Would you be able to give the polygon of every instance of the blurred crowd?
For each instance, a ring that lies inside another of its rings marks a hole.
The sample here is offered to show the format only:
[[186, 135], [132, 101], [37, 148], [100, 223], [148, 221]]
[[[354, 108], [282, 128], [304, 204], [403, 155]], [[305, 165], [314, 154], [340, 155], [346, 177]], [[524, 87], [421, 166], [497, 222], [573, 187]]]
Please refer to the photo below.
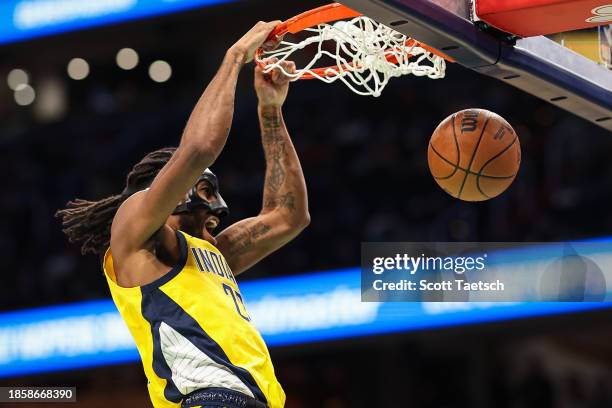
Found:
[[[339, 84], [328, 85], [312, 81], [293, 83], [283, 112], [306, 175], [312, 223], [296, 240], [243, 275], [244, 279], [300, 273], [358, 264], [361, 241], [551, 241], [603, 236], [612, 232], [609, 204], [612, 193], [611, 138], [608, 132], [500, 82], [451, 65], [446, 79], [437, 81], [420, 78], [393, 79], [380, 98], [358, 97]], [[5, 269], [0, 287], [1, 308], [5, 309], [109, 296], [95, 255], [81, 256], [78, 245], [68, 244], [53, 213], [75, 197], [96, 200], [122, 191], [128, 169], [148, 152], [163, 146], [176, 146], [191, 109], [222, 56], [220, 51], [207, 60], [199, 59], [197, 69], [190, 67], [189, 55], [175, 55], [175, 74], [167, 84], [145, 84], [118, 77], [112, 70], [71, 86], [67, 113], [59, 121], [37, 122], [25, 109], [0, 126], [1, 171], [4, 176], [0, 207], [3, 219], [0, 229], [0, 251]], [[487, 108], [505, 117], [517, 130], [523, 151], [520, 173], [509, 191], [486, 203], [468, 203], [455, 200], [439, 188], [429, 174], [426, 151], [429, 138], [438, 123], [452, 112], [469, 107]], [[223, 194], [232, 213], [222, 226], [259, 212], [265, 165], [260, 143], [250, 66], [245, 68], [238, 87], [234, 122], [226, 149], [212, 169], [218, 174]]]

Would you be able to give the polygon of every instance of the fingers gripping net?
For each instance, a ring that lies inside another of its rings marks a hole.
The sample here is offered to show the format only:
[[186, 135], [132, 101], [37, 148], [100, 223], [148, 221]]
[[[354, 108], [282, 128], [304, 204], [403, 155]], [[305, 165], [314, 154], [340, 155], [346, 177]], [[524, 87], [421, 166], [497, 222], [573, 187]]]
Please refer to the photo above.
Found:
[[[294, 80], [316, 78], [330, 84], [340, 79], [356, 94], [378, 96], [391, 78], [410, 74], [418, 76], [426, 76], [433, 79], [443, 78], [445, 74], [445, 59], [424, 48], [416, 41], [365, 16], [358, 16], [349, 21], [338, 21], [332, 24], [323, 23], [304, 30], [315, 34], [297, 43], [282, 40], [277, 48], [271, 51], [265, 51], [261, 56], [265, 58], [277, 58], [277, 62], [265, 63], [265, 73], [277, 68]], [[294, 52], [316, 43], [317, 52], [310, 62], [303, 68], [297, 70], [293, 73], [286, 72], [280, 62], [287, 60]], [[328, 57], [336, 61], [335, 65], [324, 68], [314, 68], [323, 57]], [[329, 51], [325, 46], [328, 41], [336, 42], [334, 52]]]

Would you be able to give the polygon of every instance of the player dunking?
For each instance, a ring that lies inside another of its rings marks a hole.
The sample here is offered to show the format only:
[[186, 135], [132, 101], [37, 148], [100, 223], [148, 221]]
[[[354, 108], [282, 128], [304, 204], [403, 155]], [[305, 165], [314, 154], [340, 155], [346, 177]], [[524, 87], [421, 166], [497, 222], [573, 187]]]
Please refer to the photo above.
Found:
[[[251, 322], [234, 277], [291, 240], [309, 223], [306, 187], [299, 161], [282, 118], [281, 108], [288, 91], [288, 79], [277, 70], [267, 75], [256, 67], [254, 83], [259, 102], [258, 109], [266, 166], [262, 211], [258, 215], [235, 223], [214, 237], [213, 232], [228, 209], [220, 194], [218, 179], [208, 168], [223, 150], [232, 121], [236, 83], [240, 70], [279, 22], [257, 24], [229, 49], [217, 73], [204, 92], [190, 116], [178, 148], [158, 150], [147, 155], [128, 175], [125, 189], [121, 194], [96, 202], [77, 199], [57, 214], [62, 220], [65, 232], [72, 241], [82, 241], [82, 251], [103, 255], [103, 266], [113, 299], [136, 342], [147, 378], [150, 397], [155, 407], [283, 407], [285, 395], [275, 375], [268, 350], [262, 338]], [[288, 61], [283, 67], [290, 72], [296, 68]]]

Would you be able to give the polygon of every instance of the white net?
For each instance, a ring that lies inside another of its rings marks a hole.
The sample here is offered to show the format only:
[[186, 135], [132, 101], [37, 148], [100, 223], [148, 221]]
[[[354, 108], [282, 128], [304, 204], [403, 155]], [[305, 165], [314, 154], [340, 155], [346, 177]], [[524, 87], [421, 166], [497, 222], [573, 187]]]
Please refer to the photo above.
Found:
[[[379, 96], [391, 78], [411, 74], [417, 76], [424, 76], [434, 79], [443, 78], [445, 74], [445, 59], [421, 47], [419, 43], [406, 36], [367, 17], [360, 16], [347, 21], [338, 21], [332, 24], [320, 24], [315, 28], [308, 28], [304, 30], [314, 34], [297, 43], [282, 40], [276, 49], [263, 52], [259, 61], [266, 58], [277, 58], [278, 62], [266, 64], [265, 73], [277, 68], [295, 80], [299, 79], [306, 75], [330, 83], [340, 80], [357, 94]], [[290, 58], [293, 53], [310, 45], [317, 46], [317, 52], [309, 63], [304, 67], [291, 74], [283, 69], [280, 63]], [[335, 60], [335, 65], [322, 69], [317, 69], [317, 64], [326, 57]], [[330, 45], [329, 41], [335, 42], [335, 47]]]

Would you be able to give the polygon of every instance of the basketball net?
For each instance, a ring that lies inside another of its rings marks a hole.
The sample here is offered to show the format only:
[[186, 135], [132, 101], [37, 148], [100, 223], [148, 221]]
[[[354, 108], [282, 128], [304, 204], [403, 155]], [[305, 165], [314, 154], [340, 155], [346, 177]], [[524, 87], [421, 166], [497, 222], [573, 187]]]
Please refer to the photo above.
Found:
[[[257, 61], [267, 73], [275, 69], [279, 69], [292, 80], [316, 78], [327, 83], [331, 83], [340, 80], [354, 92], [360, 95], [379, 96], [391, 78], [406, 75], [424, 76], [433, 79], [444, 78], [446, 65], [444, 58], [423, 47], [428, 47], [407, 36], [364, 16], [358, 16], [346, 21], [338, 21], [330, 24], [322, 23], [303, 30], [313, 34], [300, 42], [292, 42], [282, 39], [276, 49], [269, 51], [262, 51], [257, 56]], [[293, 73], [286, 72], [281, 64], [292, 56], [297, 51], [311, 45], [316, 46], [317, 51], [312, 59], [305, 67], [298, 69]], [[335, 65], [323, 68], [314, 68], [323, 57], [328, 57], [335, 61]], [[268, 58], [278, 58], [276, 62], [265, 61]], [[335, 48], [328, 45], [329, 40], [335, 43]]]

